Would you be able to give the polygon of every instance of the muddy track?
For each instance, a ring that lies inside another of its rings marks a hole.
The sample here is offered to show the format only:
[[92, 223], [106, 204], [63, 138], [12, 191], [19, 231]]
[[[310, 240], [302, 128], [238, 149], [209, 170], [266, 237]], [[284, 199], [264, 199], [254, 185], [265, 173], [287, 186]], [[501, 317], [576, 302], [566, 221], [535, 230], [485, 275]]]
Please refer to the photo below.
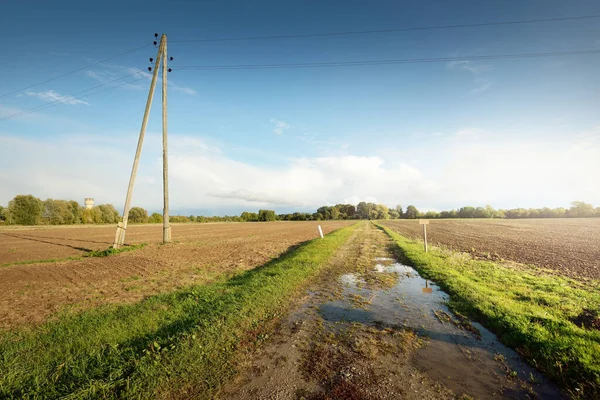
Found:
[[[181, 226], [181, 230], [174, 229], [173, 235], [175, 242], [166, 246], [154, 244], [135, 251], [102, 258], [90, 258], [59, 262], [7, 266], [0, 268], [0, 328], [9, 328], [24, 324], [40, 323], [58, 311], [68, 308], [81, 309], [111, 303], [124, 303], [136, 301], [150, 295], [167, 292], [193, 284], [209, 282], [217, 277], [238, 272], [259, 266], [302, 242], [316, 237], [318, 231], [315, 223], [288, 223], [258, 224], [247, 223]], [[351, 224], [344, 221], [322, 222], [324, 233]], [[155, 240], [159, 240], [151, 226], [144, 234], [133, 238], [144, 242], [150, 235]], [[52, 230], [38, 230], [37, 235], [52, 235]], [[70, 229], [56, 229], [56, 234], [65, 235]], [[95, 232], [100, 229], [90, 229], [82, 228], [85, 233]]]
[[[563, 276], [588, 278], [600, 280], [600, 218], [584, 218], [578, 219], [487, 220], [431, 220], [427, 230], [429, 242], [435, 245], [443, 245], [459, 251], [468, 252], [479, 258], [494, 260], [503, 259], [550, 269]], [[398, 220], [396, 221], [384, 221], [382, 224], [408, 237], [422, 239], [422, 231], [416, 220]]]
[[[522, 362], [515, 353], [501, 345], [491, 333], [453, 315], [444, 307], [445, 295], [434, 284], [424, 281], [410, 268], [397, 263], [393, 257], [394, 247], [388, 237], [368, 223], [364, 223], [339, 252], [318, 284], [299, 300], [271, 338], [253, 354], [249, 354], [238, 377], [227, 385], [220, 394], [221, 399], [420, 399], [489, 398], [529, 398], [537, 393], [544, 398], [561, 398], [560, 393], [534, 370]], [[526, 381], [528, 377], [535, 377], [536, 385]]]

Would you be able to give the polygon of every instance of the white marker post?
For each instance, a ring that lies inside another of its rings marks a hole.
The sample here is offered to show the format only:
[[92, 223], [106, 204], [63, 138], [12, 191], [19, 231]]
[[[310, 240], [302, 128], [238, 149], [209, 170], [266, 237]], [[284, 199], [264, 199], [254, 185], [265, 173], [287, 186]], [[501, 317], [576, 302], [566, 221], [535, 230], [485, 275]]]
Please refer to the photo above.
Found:
[[318, 228], [321, 239], [325, 238], [324, 237], [322, 229], [320, 225], [318, 225]]
[[429, 220], [419, 220], [419, 224], [423, 226], [424, 245], [424, 248], [425, 252], [428, 252], [427, 237], [426, 227], [429, 223]]

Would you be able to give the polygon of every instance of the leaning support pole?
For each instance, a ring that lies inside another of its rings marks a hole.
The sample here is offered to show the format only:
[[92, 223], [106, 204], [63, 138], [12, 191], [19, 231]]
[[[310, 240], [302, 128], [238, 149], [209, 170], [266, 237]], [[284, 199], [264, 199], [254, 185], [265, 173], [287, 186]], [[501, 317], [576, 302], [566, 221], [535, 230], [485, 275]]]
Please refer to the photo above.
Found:
[[117, 232], [115, 236], [114, 248], [118, 248], [123, 245], [127, 227], [128, 217], [131, 206], [131, 199], [139, 162], [142, 146], [151, 107], [156, 84], [159, 67], [165, 44], [166, 36], [163, 35], [160, 42], [156, 60], [145, 110], [134, 160], [128, 187], [123, 214], [123, 223], [117, 227]]
[[163, 151], [163, 191], [164, 196], [163, 219], [163, 243], [169, 243], [171, 240], [171, 228], [169, 218], [169, 203], [168, 180], [168, 147], [167, 134], [168, 130], [167, 121], [167, 37], [163, 34], [161, 38], [161, 43], [163, 43], [162, 64], [162, 129]]

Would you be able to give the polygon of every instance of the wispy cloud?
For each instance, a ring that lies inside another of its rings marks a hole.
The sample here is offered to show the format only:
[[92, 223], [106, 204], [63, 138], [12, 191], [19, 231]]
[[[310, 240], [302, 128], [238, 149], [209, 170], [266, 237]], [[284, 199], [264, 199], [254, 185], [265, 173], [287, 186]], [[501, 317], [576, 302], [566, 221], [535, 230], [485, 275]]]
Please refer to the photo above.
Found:
[[274, 125], [273, 133], [274, 133], [278, 135], [282, 135], [285, 130], [287, 130], [292, 126], [287, 123], [273, 118], [269, 121]]
[[469, 91], [469, 93], [474, 94], [481, 93], [488, 90], [492, 86], [491, 82], [490, 82], [486, 80], [479, 80], [481, 81], [476, 81], [476, 86]]
[[75, 98], [71, 96], [66, 95], [62, 95], [52, 90], [41, 92], [37, 92], [29, 91], [25, 92], [28, 96], [36, 97], [42, 100], [50, 102], [51, 101], [56, 101], [60, 102], [64, 104], [75, 105], [80, 104], [89, 105], [89, 103], [83, 100]]
[[[122, 73], [126, 73], [131, 74], [129, 78], [125, 78], [114, 83], [114, 85], [118, 85], [124, 88], [138, 90], [147, 89], [147, 86], [139, 83], [126, 83], [127, 79], [136, 80], [145, 79], [149, 81], [152, 77], [152, 74], [138, 68], [130, 67], [119, 65], [104, 64], [105, 69], [101, 70], [89, 70], [85, 72], [87, 76], [102, 83], [106, 83], [119, 78]], [[169, 79], [169, 87], [175, 91], [181, 92], [188, 95], [195, 95], [196, 91], [190, 87], [178, 85], [173, 81]], [[162, 76], [159, 74], [159, 82]]]
[[455, 61], [451, 61], [446, 63], [446, 67], [449, 69], [459, 70], [463, 70], [468, 71], [475, 74], [479, 74], [492, 69], [492, 67], [488, 65], [484, 65], [476, 64], [469, 60], [459, 60]]

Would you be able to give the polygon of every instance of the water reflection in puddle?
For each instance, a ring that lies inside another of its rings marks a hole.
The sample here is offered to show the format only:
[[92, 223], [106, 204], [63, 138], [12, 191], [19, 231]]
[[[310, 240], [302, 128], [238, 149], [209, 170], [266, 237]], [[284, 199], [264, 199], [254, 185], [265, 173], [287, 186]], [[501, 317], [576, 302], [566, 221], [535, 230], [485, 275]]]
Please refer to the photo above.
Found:
[[518, 384], [507, 382], [507, 368], [517, 371], [518, 377], [524, 381], [535, 379], [534, 389], [540, 397], [546, 399], [562, 398], [558, 390], [532, 368], [523, 362], [516, 353], [499, 342], [496, 336], [478, 324], [456, 318], [445, 305], [449, 298], [435, 283], [424, 279], [411, 267], [395, 262], [392, 258], [381, 257], [375, 259], [374, 274], [396, 274], [396, 282], [390, 287], [378, 287], [362, 274], [346, 274], [340, 277], [342, 297], [319, 305], [319, 312], [332, 329], [342, 329], [345, 323], [355, 322], [383, 326], [413, 329], [422, 336], [429, 338], [428, 344], [418, 351], [414, 361], [416, 365], [457, 393], [465, 393], [478, 398], [496, 398], [501, 394], [510, 398], [528, 398], [528, 392]]

